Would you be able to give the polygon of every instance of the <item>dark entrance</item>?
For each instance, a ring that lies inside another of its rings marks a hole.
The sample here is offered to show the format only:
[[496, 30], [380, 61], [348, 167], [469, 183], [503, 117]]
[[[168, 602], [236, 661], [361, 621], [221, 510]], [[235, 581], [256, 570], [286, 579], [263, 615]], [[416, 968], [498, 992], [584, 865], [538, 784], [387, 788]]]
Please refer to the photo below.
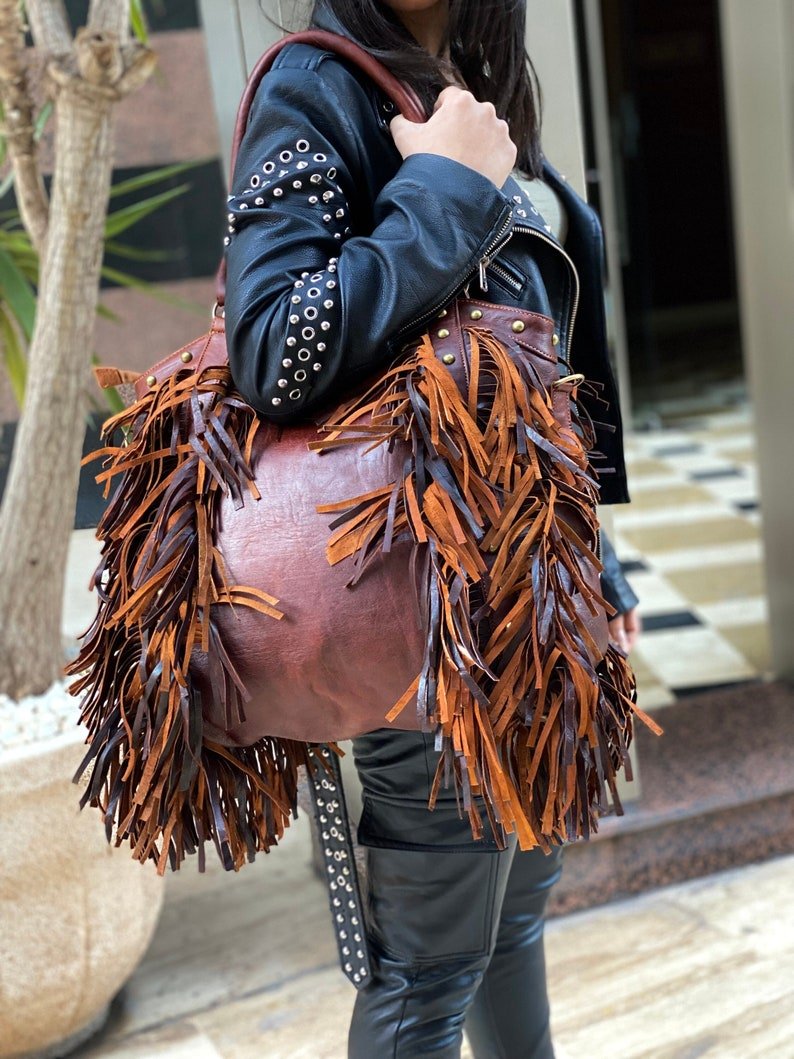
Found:
[[[612, 151], [614, 165], [633, 403], [637, 426], [721, 407], [743, 398], [743, 379], [736, 284], [717, 0], [600, 0]], [[588, 162], [598, 198], [598, 176], [592, 142]], [[593, 44], [587, 39], [580, 9], [584, 63]]]

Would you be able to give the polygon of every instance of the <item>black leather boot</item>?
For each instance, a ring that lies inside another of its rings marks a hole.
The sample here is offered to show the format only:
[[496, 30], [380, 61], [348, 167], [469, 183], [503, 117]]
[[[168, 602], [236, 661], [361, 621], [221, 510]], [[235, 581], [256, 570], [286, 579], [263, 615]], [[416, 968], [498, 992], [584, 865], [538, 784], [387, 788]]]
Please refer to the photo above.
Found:
[[412, 1059], [423, 1056], [459, 1059], [465, 1025], [478, 1059], [552, 1059], [542, 934], [543, 910], [549, 889], [560, 873], [561, 848], [546, 856], [540, 849], [518, 853], [514, 836], [501, 852], [488, 832], [483, 843], [472, 840], [468, 820], [459, 818], [453, 792], [442, 792], [435, 811], [425, 808], [437, 758], [431, 736], [383, 729], [353, 741], [354, 756], [363, 787], [364, 808], [358, 838], [366, 848], [368, 875], [365, 895], [372, 973], [368, 986], [357, 994], [349, 1035], [348, 1059]]

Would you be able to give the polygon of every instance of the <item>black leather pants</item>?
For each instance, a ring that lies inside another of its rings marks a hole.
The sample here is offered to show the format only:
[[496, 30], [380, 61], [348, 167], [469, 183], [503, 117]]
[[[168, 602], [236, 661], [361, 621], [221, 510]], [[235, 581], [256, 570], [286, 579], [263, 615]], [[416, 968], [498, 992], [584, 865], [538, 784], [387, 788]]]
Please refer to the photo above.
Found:
[[490, 833], [482, 843], [472, 841], [467, 819], [458, 818], [453, 791], [442, 790], [436, 810], [428, 812], [426, 804], [437, 758], [431, 736], [383, 729], [354, 740], [354, 758], [363, 785], [364, 805], [358, 840], [368, 848], [367, 925], [373, 967], [369, 986], [358, 992], [349, 1033], [348, 1059], [412, 1059], [424, 1056], [459, 1059], [464, 1028], [476, 1059], [553, 1059], [543, 944], [544, 911], [549, 891], [562, 872], [562, 846], [545, 855], [540, 849], [520, 852], [512, 836], [507, 849], [499, 852]]

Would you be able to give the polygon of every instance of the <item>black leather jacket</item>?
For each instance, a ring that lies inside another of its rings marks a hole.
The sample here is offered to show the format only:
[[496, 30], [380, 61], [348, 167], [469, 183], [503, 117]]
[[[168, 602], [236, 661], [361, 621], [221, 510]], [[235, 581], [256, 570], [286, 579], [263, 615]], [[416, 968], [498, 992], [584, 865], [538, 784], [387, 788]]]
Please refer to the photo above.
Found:
[[[402, 159], [388, 130], [394, 106], [366, 76], [333, 53], [305, 44], [287, 44], [257, 89], [237, 158], [227, 203], [225, 324], [230, 365], [238, 389], [264, 417], [284, 422], [311, 416], [390, 362], [467, 283], [475, 297], [518, 306], [554, 317], [564, 372], [579, 371], [601, 386], [602, 400], [587, 408], [597, 425], [595, 469], [599, 472], [602, 504], [628, 502], [617, 391], [608, 357], [603, 298], [603, 237], [598, 217], [547, 161], [543, 175], [564, 200], [569, 226], [565, 250], [512, 176], [500, 188], [467, 165], [425, 152]], [[603, 581], [619, 611], [636, 602], [616, 560]], [[314, 25], [345, 33], [329, 12], [321, 12]]]

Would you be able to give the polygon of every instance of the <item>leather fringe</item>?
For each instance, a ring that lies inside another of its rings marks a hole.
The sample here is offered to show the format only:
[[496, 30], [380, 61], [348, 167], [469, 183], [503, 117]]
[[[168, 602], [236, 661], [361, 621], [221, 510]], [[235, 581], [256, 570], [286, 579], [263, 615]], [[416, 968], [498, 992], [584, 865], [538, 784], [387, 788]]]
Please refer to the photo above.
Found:
[[89, 749], [72, 780], [94, 764], [79, 807], [88, 803], [102, 810], [108, 842], [116, 825], [115, 846], [129, 839], [135, 860], [155, 860], [158, 874], [178, 869], [185, 855], [198, 851], [200, 872], [205, 869], [204, 843], [211, 839], [226, 870], [236, 869], [277, 843], [297, 811], [298, 768], [303, 764], [313, 774], [321, 760], [307, 743], [269, 737], [243, 748], [224, 746], [205, 737], [199, 692], [192, 684], [189, 666], [194, 648], [209, 653], [213, 689], [222, 696], [227, 718], [243, 718], [246, 693], [222, 642], [211, 612], [214, 603], [248, 606], [277, 621], [283, 617], [276, 599], [254, 589], [229, 584], [212, 532], [220, 500], [229, 493], [242, 506], [245, 492], [259, 497], [249, 463], [256, 430], [268, 428], [234, 392], [227, 365], [195, 373], [176, 373], [103, 425], [103, 442], [120, 432], [123, 441], [97, 450], [83, 461], [105, 457], [105, 469], [98, 475], [107, 496], [113, 479], [119, 483], [96, 531], [104, 546], [92, 583], [99, 596], [98, 611], [66, 673], [77, 677], [68, 689], [83, 696], [80, 720], [89, 730]]
[[411, 357], [392, 367], [369, 391], [342, 406], [321, 428], [325, 436], [311, 446], [319, 451], [350, 443], [404, 445], [406, 453], [403, 476], [381, 490], [317, 509], [338, 514], [327, 550], [329, 563], [355, 556], [354, 582], [397, 539], [413, 540], [415, 562], [425, 564], [420, 587], [422, 616], [427, 635], [421, 674], [385, 718], [392, 722], [416, 695], [420, 722], [436, 734], [436, 747], [442, 751], [429, 802], [432, 809], [442, 780], [452, 781], [475, 838], [484, 834], [480, 798], [498, 843], [515, 830], [521, 850], [587, 838], [598, 829], [598, 814], [610, 812], [606, 791], [612, 792], [616, 814], [623, 814], [614, 779], [622, 765], [631, 780], [629, 754], [635, 715], [659, 735], [663, 730], [637, 707], [635, 679], [625, 654], [615, 644], [599, 651], [582, 610], [610, 609], [585, 572], [602, 570], [596, 554], [598, 488], [587, 457], [593, 442], [592, 422], [555, 411], [554, 397], [541, 382], [530, 358], [520, 349], [508, 350], [489, 330], [465, 327], [470, 354], [466, 393], [461, 390], [425, 335]]

